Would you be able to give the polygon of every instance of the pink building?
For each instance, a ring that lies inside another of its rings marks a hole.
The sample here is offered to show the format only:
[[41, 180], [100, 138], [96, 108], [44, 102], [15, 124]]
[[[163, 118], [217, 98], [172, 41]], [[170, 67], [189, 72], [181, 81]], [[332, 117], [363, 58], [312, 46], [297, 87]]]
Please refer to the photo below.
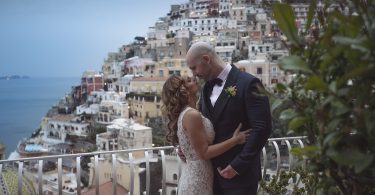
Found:
[[82, 76], [81, 81], [81, 88], [82, 98], [84, 99], [88, 98], [86, 97], [92, 93], [90, 92], [97, 91], [98, 91], [104, 88], [104, 82], [103, 75], [96, 72], [86, 71], [85, 71]]

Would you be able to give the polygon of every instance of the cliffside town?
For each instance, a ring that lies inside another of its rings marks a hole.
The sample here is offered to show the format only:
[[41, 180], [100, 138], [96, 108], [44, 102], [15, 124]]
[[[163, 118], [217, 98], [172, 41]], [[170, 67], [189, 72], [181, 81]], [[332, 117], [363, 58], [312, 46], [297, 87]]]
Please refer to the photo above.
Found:
[[[243, 0], [189, 0], [185, 3], [170, 6], [170, 12], [156, 21], [154, 26], [149, 27], [146, 37], [136, 36], [133, 43], [123, 45], [119, 47], [118, 51], [109, 53], [102, 65], [101, 70], [91, 71], [85, 71], [82, 75], [80, 84], [72, 87], [70, 95], [62, 98], [58, 104], [51, 109], [43, 119], [39, 130], [29, 139], [22, 142], [18, 147], [18, 152], [21, 157], [26, 157], [53, 154], [59, 154], [143, 148], [168, 145], [164, 138], [164, 127], [162, 118], [160, 94], [163, 84], [171, 74], [186, 75], [192, 75], [185, 61], [186, 52], [191, 44], [198, 41], [205, 41], [212, 45], [217, 53], [227, 62], [260, 78], [266, 88], [271, 89], [278, 83], [288, 83], [293, 77], [279, 68], [278, 59], [288, 54], [285, 42], [285, 38], [272, 17], [269, 5], [281, 1]], [[100, 173], [95, 173], [90, 158], [82, 160], [82, 187], [88, 187], [92, 185], [94, 174], [100, 174], [100, 185], [105, 185], [113, 180], [110, 160], [103, 156], [99, 159]], [[308, 9], [308, 1], [296, 1], [289, 1], [293, 7], [299, 32], [304, 32]], [[117, 174], [117, 182], [125, 192], [129, 187], [129, 171], [128, 156], [118, 155], [118, 169], [123, 170]], [[174, 187], [177, 181], [175, 175], [177, 171], [175, 154], [171, 153], [167, 160], [170, 174], [168, 194], [175, 194]], [[52, 165], [43, 172], [47, 181], [43, 188], [52, 193], [56, 193], [56, 166]], [[138, 161], [137, 165], [135, 194], [141, 194], [140, 184], [141, 166], [144, 161], [144, 155], [140, 154], [135, 157]], [[74, 160], [63, 165], [66, 172], [63, 177], [67, 180], [74, 181], [74, 175], [67, 172], [76, 164]], [[64, 194], [75, 194], [77, 186], [72, 182], [66, 182], [64, 186]], [[158, 160], [157, 153], [152, 158]], [[87, 189], [85, 193], [89, 194], [91, 190]], [[31, 170], [31, 175], [36, 174]]]

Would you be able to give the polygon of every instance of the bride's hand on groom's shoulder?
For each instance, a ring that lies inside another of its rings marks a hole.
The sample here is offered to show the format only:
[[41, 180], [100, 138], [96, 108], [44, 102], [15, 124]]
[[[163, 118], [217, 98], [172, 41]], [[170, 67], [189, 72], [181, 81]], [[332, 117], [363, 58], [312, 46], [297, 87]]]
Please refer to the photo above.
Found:
[[248, 129], [244, 131], [240, 131], [242, 127], [242, 123], [240, 123], [233, 134], [232, 138], [236, 141], [237, 144], [242, 144], [246, 143], [248, 137], [250, 133], [251, 129]]

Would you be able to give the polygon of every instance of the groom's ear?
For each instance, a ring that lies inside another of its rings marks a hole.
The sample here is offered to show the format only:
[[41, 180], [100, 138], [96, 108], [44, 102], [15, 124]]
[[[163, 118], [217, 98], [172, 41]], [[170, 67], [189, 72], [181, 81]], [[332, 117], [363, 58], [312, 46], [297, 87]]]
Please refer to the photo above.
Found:
[[202, 59], [204, 64], [207, 65], [205, 64], [210, 64], [210, 60], [211, 60], [209, 55], [202, 55]]

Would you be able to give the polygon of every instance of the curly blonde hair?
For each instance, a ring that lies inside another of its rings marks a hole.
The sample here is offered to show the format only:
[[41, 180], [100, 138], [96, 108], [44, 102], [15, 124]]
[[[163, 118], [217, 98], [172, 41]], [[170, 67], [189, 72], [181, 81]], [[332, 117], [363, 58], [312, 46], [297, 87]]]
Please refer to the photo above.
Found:
[[177, 130], [177, 123], [179, 115], [183, 110], [189, 103], [189, 93], [184, 79], [180, 76], [172, 75], [167, 80], [163, 86], [161, 99], [163, 103], [162, 108], [163, 115], [168, 119], [167, 126], [167, 131], [166, 138], [168, 142], [175, 146], [178, 145]]

